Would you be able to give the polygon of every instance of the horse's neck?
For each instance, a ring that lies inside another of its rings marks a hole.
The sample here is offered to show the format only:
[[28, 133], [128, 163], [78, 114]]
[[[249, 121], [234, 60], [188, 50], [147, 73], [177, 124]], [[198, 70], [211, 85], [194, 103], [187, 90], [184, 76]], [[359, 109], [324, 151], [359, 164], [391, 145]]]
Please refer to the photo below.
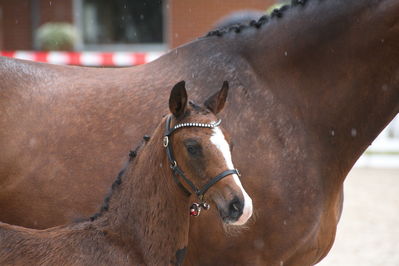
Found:
[[[319, 12], [327, 14], [335, 9], [338, 14], [331, 18], [321, 19], [321, 27], [317, 27], [318, 31], [311, 35], [321, 36], [315, 40], [319, 47], [314, 47], [308, 59], [302, 57], [297, 66], [304, 71], [303, 74], [313, 81], [303, 85], [297, 102], [302, 104], [302, 110], [307, 110], [308, 126], [314, 128], [315, 136], [320, 138], [321, 148], [330, 151], [325, 153], [323, 160], [330, 165], [337, 165], [344, 173], [348, 171], [364, 151], [399, 111], [399, 71], [399, 57], [396, 51], [399, 34], [397, 20], [399, 4], [393, 5], [393, 1], [353, 1], [349, 3], [326, 6]], [[315, 39], [309, 35], [302, 38]], [[322, 33], [323, 30], [331, 33], [327, 35]], [[307, 72], [310, 68], [314, 69], [312, 73]], [[298, 60], [301, 56], [296, 54]], [[383, 12], [384, 18], [380, 17]]]
[[[399, 29], [397, 17], [399, 6], [398, 2], [393, 0], [377, 1], [337, 1], [308, 1], [306, 8], [298, 7], [285, 13], [282, 18], [273, 20], [257, 31], [251, 30], [241, 32], [241, 40], [231, 44], [231, 50], [236, 45], [241, 47], [241, 53], [251, 67], [257, 74], [253, 93], [262, 94], [264, 104], [257, 106], [259, 113], [274, 113], [275, 120], [281, 120], [281, 128], [284, 129], [291, 124], [292, 136], [285, 132], [287, 138], [295, 138], [299, 135], [292, 128], [303, 129], [307, 136], [307, 147], [318, 147], [319, 161], [330, 166], [334, 165], [340, 169], [341, 174], [349, 171], [357, 159], [399, 111], [399, 55], [396, 48], [399, 41]], [[240, 38], [238, 33], [236, 39]]]
[[162, 126], [158, 127], [151, 139], [128, 167], [123, 177], [120, 187], [116, 189], [111, 197], [108, 211], [96, 222], [101, 226], [105, 225], [106, 230], [118, 235], [125, 245], [129, 246], [142, 256], [147, 265], [164, 265], [168, 263], [175, 263], [182, 260], [188, 240], [189, 214], [188, 198], [178, 188], [174, 182], [167, 162], [165, 150], [162, 145]]

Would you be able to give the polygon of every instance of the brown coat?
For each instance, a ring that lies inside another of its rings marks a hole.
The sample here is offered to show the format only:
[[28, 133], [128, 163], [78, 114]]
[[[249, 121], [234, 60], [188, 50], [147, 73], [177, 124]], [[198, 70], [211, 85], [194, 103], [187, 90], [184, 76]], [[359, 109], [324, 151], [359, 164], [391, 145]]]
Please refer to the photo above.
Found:
[[94, 69], [55, 66], [8, 59], [0, 60], [0, 210], [0, 220], [21, 225], [43, 228], [87, 216], [97, 209], [110, 182], [121, 167], [130, 148], [153, 129], [159, 116], [166, 113], [168, 88], [178, 80], [186, 80], [189, 91], [195, 100], [201, 101], [219, 87], [222, 80], [229, 80], [231, 90], [229, 102], [222, 116], [234, 140], [233, 157], [243, 176], [243, 185], [253, 197], [256, 218], [242, 234], [226, 235], [223, 227], [212, 219], [217, 213], [211, 209], [203, 219], [194, 220], [190, 236], [189, 263], [206, 265], [256, 264], [261, 265], [313, 265], [325, 256], [333, 243], [342, 205], [344, 179], [355, 162], [368, 146], [399, 111], [398, 49], [399, 37], [399, 2], [395, 0], [318, 0], [298, 1], [307, 3], [275, 15], [269, 22], [216, 36], [202, 38], [172, 51], [155, 62], [139, 67], [119, 69]]

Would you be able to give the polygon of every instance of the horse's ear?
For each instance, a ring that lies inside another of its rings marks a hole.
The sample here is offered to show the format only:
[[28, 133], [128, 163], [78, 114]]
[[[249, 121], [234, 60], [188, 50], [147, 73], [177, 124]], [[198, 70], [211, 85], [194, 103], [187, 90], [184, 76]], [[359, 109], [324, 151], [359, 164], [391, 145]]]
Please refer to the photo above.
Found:
[[204, 105], [215, 114], [219, 113], [223, 108], [228, 94], [229, 86], [227, 81], [224, 81], [221, 89], [216, 93], [210, 97], [205, 101]]
[[185, 81], [181, 81], [175, 85], [172, 90], [170, 95], [169, 102], [169, 107], [170, 111], [176, 118], [180, 118], [185, 112], [187, 108], [187, 103], [188, 99], [186, 90], [185, 85]]

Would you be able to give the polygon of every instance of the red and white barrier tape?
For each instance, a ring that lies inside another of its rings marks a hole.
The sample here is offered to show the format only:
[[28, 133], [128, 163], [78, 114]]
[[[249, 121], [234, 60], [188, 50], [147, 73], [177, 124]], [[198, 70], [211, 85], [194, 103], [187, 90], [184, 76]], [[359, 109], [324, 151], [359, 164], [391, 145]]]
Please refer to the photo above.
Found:
[[130, 66], [144, 64], [154, 60], [163, 54], [162, 52], [145, 52], [141, 53], [127, 52], [58, 52], [26, 51], [0, 51], [0, 56], [3, 56], [21, 59], [54, 64], [67, 65], [97, 66]]

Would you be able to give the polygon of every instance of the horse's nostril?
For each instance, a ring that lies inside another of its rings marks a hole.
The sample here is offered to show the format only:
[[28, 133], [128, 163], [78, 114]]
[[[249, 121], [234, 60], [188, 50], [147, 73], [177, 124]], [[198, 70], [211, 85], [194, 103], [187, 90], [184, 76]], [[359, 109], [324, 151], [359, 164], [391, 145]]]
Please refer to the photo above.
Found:
[[234, 218], [236, 219], [240, 217], [242, 215], [243, 211], [243, 205], [241, 201], [237, 198], [234, 198], [231, 202], [229, 208], [229, 214], [230, 218]]

